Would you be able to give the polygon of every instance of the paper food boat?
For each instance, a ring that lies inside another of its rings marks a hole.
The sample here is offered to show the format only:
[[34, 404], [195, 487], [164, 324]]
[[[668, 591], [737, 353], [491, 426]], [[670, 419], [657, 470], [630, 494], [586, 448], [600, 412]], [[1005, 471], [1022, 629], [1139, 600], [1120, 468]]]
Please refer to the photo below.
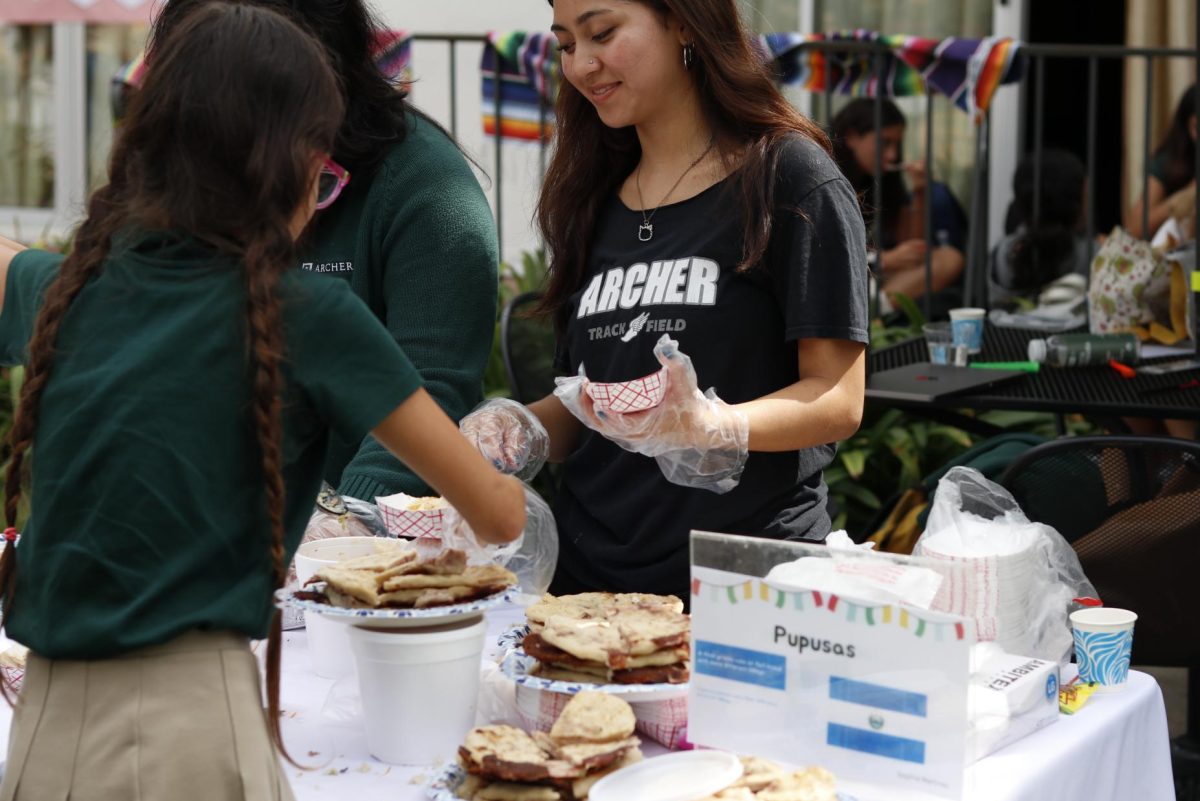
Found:
[[586, 390], [597, 410], [624, 413], [643, 411], [655, 407], [661, 403], [665, 395], [666, 385], [664, 371], [660, 370], [645, 377], [624, 382], [602, 383], [587, 383]]
[[445, 513], [450, 507], [446, 501], [440, 498], [420, 498], [400, 493], [394, 495], [375, 498], [388, 533], [399, 537], [414, 538], [432, 537], [441, 538], [443, 530]]

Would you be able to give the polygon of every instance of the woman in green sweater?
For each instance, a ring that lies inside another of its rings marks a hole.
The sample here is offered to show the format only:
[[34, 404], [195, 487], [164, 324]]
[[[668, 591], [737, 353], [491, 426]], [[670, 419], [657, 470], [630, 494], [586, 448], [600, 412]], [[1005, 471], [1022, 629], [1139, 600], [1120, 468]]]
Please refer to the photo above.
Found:
[[[250, 0], [250, 4], [270, 8], [285, 14], [319, 39], [330, 54], [346, 97], [346, 109], [331, 157], [350, 171], [351, 179], [335, 205], [317, 216], [300, 260], [302, 268], [345, 280], [390, 332], [416, 367], [426, 390], [450, 417], [457, 421], [479, 402], [496, 319], [498, 246], [494, 218], [481, 188], [466, 159], [445, 131], [415, 110], [375, 64], [371, 50], [380, 27], [362, 0]], [[426, 484], [369, 436], [360, 441], [334, 443], [324, 477], [344, 495], [367, 500], [401, 491], [417, 496], [430, 494]], [[192, 8], [206, 0], [169, 0], [156, 21], [152, 37], [161, 38]]]

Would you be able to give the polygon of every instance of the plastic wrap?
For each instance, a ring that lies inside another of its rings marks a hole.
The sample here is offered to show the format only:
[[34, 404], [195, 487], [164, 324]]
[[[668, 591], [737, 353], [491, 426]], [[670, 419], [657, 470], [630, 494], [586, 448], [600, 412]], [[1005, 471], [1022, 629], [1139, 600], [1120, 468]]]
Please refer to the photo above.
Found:
[[421, 552], [431, 555], [446, 548], [457, 548], [467, 552], [469, 564], [497, 563], [506, 567], [517, 575], [522, 593], [540, 596], [549, 586], [557, 562], [559, 546], [556, 523], [548, 505], [532, 488], [525, 486], [526, 523], [521, 535], [511, 543], [499, 544], [480, 543], [467, 523], [453, 507], [446, 507], [441, 538], [418, 538], [412, 543]]
[[535, 477], [546, 461], [549, 451], [549, 436], [539, 419], [523, 405], [510, 399], [499, 398], [484, 401], [460, 421], [459, 428], [463, 435], [500, 471], [526, 481]]
[[738, 485], [748, 454], [749, 426], [745, 415], [718, 398], [712, 389], [701, 393], [690, 357], [678, 350], [678, 342], [664, 334], [654, 348], [654, 355], [664, 368], [658, 373], [665, 387], [661, 401], [647, 409], [626, 413], [618, 412], [597, 403], [588, 391], [589, 381], [582, 365], [578, 376], [556, 379], [555, 394], [571, 413], [589, 427], [626, 450], [654, 458], [668, 481], [683, 486], [725, 493]]
[[1009, 493], [974, 469], [957, 467], [947, 472], [938, 485], [927, 524], [913, 553], [947, 565], [945, 579], [931, 608], [973, 618], [979, 641], [993, 641], [1008, 653], [1062, 662], [1069, 658], [1072, 642], [1068, 616], [1073, 598], [1097, 594], [1083, 572], [1077, 554], [1056, 530], [1043, 524], [1030, 522]]

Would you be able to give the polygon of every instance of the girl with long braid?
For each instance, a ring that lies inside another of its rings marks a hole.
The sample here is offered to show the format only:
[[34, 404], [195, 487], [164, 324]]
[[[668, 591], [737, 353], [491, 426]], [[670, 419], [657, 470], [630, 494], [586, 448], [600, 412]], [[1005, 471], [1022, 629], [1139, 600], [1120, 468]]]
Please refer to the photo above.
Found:
[[[196, 9], [150, 55], [152, 66], [112, 153], [109, 184], [95, 193], [67, 258], [0, 241], [0, 360], [27, 364], [6, 484], [7, 545], [0, 560], [0, 588], [7, 634], [30, 648], [26, 679], [15, 713], [0, 799], [291, 799], [278, 762], [280, 621], [271, 601], [308, 519], [332, 434], [358, 441], [369, 432], [448, 499], [481, 541], [511, 541], [524, 525], [524, 494], [519, 482], [496, 472], [467, 442], [424, 390], [410, 361], [347, 284], [296, 269], [296, 240], [317, 207], [333, 202], [345, 175], [327, 159], [343, 114], [340, 92], [320, 46], [277, 12], [221, 2]], [[19, 539], [15, 531], [22, 467], [32, 458], [33, 513]], [[248, 638], [268, 638], [266, 715]]]

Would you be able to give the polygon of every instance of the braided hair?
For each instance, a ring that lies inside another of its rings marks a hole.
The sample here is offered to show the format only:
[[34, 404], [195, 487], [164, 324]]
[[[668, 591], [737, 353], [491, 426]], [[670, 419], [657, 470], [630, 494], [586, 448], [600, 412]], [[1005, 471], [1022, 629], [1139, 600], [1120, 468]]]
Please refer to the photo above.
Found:
[[[212, 3], [196, 6], [149, 54], [150, 69], [141, 90], [132, 96], [129, 112], [109, 159], [109, 183], [93, 194], [71, 251], [47, 289], [33, 327], [24, 383], [11, 433], [12, 454], [6, 479], [6, 525], [15, 527], [21, 492], [21, 469], [36, 435], [40, 399], [52, 376], [59, 329], [71, 305], [101, 271], [122, 230], [180, 231], [241, 264], [245, 287], [252, 424], [261, 462], [269, 522], [262, 553], [278, 588], [286, 576], [282, 460], [283, 342], [279, 277], [297, 261], [292, 222], [313, 190], [315, 159], [332, 148], [343, 113], [342, 95], [322, 47], [293, 23], [275, 11], [248, 5]], [[275, 612], [268, 643], [267, 676], [269, 727], [272, 740], [290, 762], [279, 732], [280, 614]], [[19, 548], [8, 546], [0, 557], [0, 586], [5, 614], [14, 603]], [[12, 702], [12, 687], [4, 684], [3, 693]]]

